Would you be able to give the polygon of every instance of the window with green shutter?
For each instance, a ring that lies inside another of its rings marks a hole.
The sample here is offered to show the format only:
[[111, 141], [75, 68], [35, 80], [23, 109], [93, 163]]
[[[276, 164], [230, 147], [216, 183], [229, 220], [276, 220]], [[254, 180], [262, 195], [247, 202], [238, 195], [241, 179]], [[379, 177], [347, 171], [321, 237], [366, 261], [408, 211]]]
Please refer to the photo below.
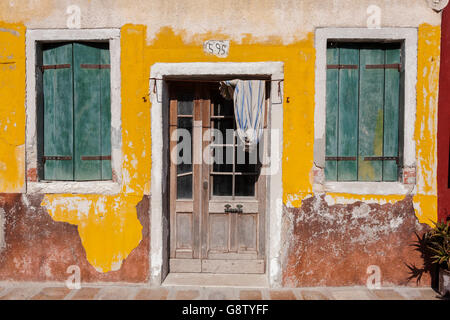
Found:
[[398, 181], [399, 177], [400, 162], [399, 134], [401, 114], [401, 44], [397, 43], [370, 44], [366, 43], [337, 43], [329, 42], [327, 50], [326, 112], [326, 157], [325, 176], [328, 181]]
[[42, 64], [40, 68], [42, 72], [42, 118], [40, 143], [42, 152], [41, 167], [43, 171], [40, 175], [43, 180], [64, 181], [112, 180], [111, 157], [111, 124], [110, 79], [110, 60], [109, 45], [105, 43], [82, 43], [72, 42], [70, 43], [42, 44]]

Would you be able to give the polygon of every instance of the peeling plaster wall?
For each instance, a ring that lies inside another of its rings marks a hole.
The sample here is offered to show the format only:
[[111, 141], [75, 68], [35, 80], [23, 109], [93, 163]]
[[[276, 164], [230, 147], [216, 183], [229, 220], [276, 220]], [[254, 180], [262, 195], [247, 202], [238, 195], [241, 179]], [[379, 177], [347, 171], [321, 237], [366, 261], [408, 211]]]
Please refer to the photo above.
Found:
[[[89, 247], [84, 244], [85, 239], [83, 235], [85, 226], [61, 221], [52, 217], [46, 209], [41, 204], [45, 196], [37, 194], [32, 195], [14, 194], [0, 195], [0, 205], [5, 212], [4, 216], [5, 246], [4, 250], [0, 250], [0, 280], [37, 281], [64, 281], [70, 276], [66, 272], [68, 267], [74, 265], [80, 267], [81, 282], [97, 282], [112, 281], [135, 282], [146, 282], [148, 278], [149, 222], [148, 214], [149, 206], [149, 196], [144, 196], [134, 209], [137, 214], [138, 223], [145, 227], [137, 232], [142, 238], [139, 244], [134, 246], [130, 253], [122, 258], [120, 269], [99, 271], [95, 264], [102, 266], [101, 261], [91, 261]], [[117, 229], [112, 234], [118, 236], [114, 243], [110, 238], [100, 239], [106, 233], [99, 230], [103, 226], [93, 223], [88, 224], [93, 232], [100, 233], [89, 240], [97, 240], [97, 247], [110, 255], [110, 250], [116, 250], [121, 247], [120, 242], [124, 240]]]
[[0, 208], [0, 253], [6, 247], [5, 238], [5, 212], [3, 208]]
[[159, 31], [166, 26], [171, 26], [175, 33], [181, 33], [186, 42], [200, 43], [203, 34], [209, 32], [242, 43], [249, 36], [260, 41], [273, 41], [272, 37], [278, 37], [285, 45], [306, 37], [317, 27], [367, 27], [368, 7], [375, 5], [381, 9], [381, 26], [401, 27], [410, 26], [417, 26], [423, 23], [440, 25], [440, 16], [428, 7], [425, 0], [266, 0], [252, 1], [230, 0], [219, 4], [214, 0], [135, 0], [131, 3], [127, 0], [14, 0], [1, 0], [0, 5], [0, 21], [11, 22], [23, 22], [27, 28], [66, 28], [67, 17], [66, 10], [69, 5], [78, 5], [82, 13], [81, 28], [95, 28], [101, 26], [107, 28], [120, 27], [128, 23], [145, 25], [148, 29], [147, 41], [151, 42], [158, 38]]
[[303, 201], [302, 206], [298, 208], [285, 208], [284, 221], [285, 229], [283, 241], [286, 249], [284, 261], [283, 285], [288, 286], [332, 286], [365, 285], [368, 277], [367, 268], [372, 265], [378, 266], [381, 272], [380, 277], [382, 286], [405, 285], [415, 285], [418, 281], [412, 270], [423, 273], [418, 285], [429, 286], [431, 280], [430, 275], [431, 271], [423, 260], [420, 253], [413, 250], [411, 246], [417, 239], [416, 234], [421, 234], [429, 229], [428, 225], [419, 223], [415, 216], [411, 195], [396, 203], [376, 204], [370, 204], [359, 201], [352, 204], [340, 204], [330, 205], [325, 201], [324, 196], [315, 196]]
[[25, 26], [18, 24], [6, 24], [0, 22], [0, 128], [0, 193], [5, 192], [24, 192], [25, 166], [24, 167], [25, 154], [25, 149], [24, 145], [25, 141], [25, 110], [24, 106], [25, 100]]
[[[285, 208], [281, 233], [288, 232], [281, 247], [283, 284], [290, 286], [309, 285], [348, 285], [365, 283], [364, 265], [373, 261], [367, 257], [376, 256], [388, 283], [404, 283], [405, 271], [397, 272], [404, 261], [420, 262], [409, 245], [414, 231], [423, 232], [428, 224], [437, 217], [436, 170], [436, 120], [439, 65], [440, 14], [429, 9], [424, 0], [323, 0], [270, 0], [245, 2], [233, 0], [220, 4], [213, 0], [158, 1], [90, 0], [71, 1], [67, 0], [0, 0], [0, 55], [0, 196], [4, 204], [6, 249], [0, 255], [0, 279], [62, 280], [67, 264], [81, 264], [88, 281], [146, 281], [149, 277], [149, 229], [148, 212], [139, 211], [150, 194], [151, 150], [149, 86], [150, 67], [157, 62], [241, 62], [280, 61], [284, 63], [283, 146], [283, 199], [279, 199]], [[412, 27], [418, 29], [418, 68], [415, 134], [417, 171], [417, 179], [412, 192], [407, 195], [361, 195], [337, 193], [319, 194], [313, 192], [314, 170], [314, 72], [315, 64], [314, 29], [318, 27], [366, 27], [369, 4], [381, 7], [381, 27]], [[66, 8], [74, 4], [81, 8], [81, 28], [121, 28], [122, 171], [123, 183], [120, 192], [115, 195], [40, 194], [21, 196], [25, 191], [25, 32], [27, 28], [67, 28]], [[230, 52], [228, 58], [219, 58], [203, 53], [202, 42], [211, 39], [230, 39]], [[312, 238], [330, 251], [334, 266], [345, 266], [355, 273], [331, 272], [331, 267]], [[45, 272], [51, 260], [53, 272]], [[33, 241], [38, 241], [38, 249], [32, 250]], [[133, 271], [132, 263], [140, 271]], [[326, 268], [319, 267], [325, 261]]]

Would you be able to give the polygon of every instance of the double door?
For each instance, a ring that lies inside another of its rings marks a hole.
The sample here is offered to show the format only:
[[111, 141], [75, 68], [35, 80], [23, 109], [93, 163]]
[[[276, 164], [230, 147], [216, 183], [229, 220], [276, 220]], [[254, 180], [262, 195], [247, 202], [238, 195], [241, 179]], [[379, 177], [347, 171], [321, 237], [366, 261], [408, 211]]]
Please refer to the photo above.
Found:
[[221, 96], [218, 83], [188, 82], [171, 82], [170, 87], [169, 134], [170, 150], [170, 272], [219, 273], [265, 273], [264, 245], [266, 179], [261, 170], [264, 154], [264, 136], [258, 146], [250, 151], [246, 151], [237, 135], [233, 101], [227, 100]]

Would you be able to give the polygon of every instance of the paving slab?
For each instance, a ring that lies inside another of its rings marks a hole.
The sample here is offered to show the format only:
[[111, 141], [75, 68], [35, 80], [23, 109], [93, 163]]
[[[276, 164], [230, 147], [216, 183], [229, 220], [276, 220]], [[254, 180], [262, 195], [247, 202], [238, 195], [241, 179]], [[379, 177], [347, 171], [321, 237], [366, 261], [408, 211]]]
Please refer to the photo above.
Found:
[[346, 289], [342, 290], [338, 289], [334, 289], [330, 290], [331, 294], [335, 300], [373, 300], [374, 298], [367, 289], [351, 288], [353, 289]]
[[291, 290], [271, 290], [270, 293], [270, 298], [273, 300], [295, 300], [297, 299], [294, 294]]
[[192, 300], [197, 299], [200, 295], [200, 294], [199, 290], [180, 290], [176, 292], [175, 297], [176, 300]]
[[46, 287], [48, 288], [44, 288], [38, 293], [31, 298], [31, 300], [61, 300], [69, 294], [71, 290], [65, 287]]
[[99, 300], [129, 300], [133, 299], [136, 294], [136, 290], [135, 288], [125, 287], [105, 287], [96, 295], [96, 299]]
[[166, 300], [170, 291], [165, 288], [158, 288], [156, 289], [141, 289], [137, 294], [134, 299], [137, 300]]
[[241, 290], [239, 295], [239, 299], [242, 300], [262, 300], [262, 294], [260, 290]]
[[302, 299], [307, 300], [329, 300], [329, 297], [324, 293], [317, 290], [301, 290], [299, 293]]
[[237, 298], [234, 292], [234, 290], [227, 288], [228, 289], [205, 290], [204, 293], [204, 298], [208, 300], [234, 300]]
[[26, 300], [30, 298], [37, 293], [40, 289], [38, 289], [34, 287], [22, 287], [18, 288], [12, 288], [3, 292], [1, 298], [0, 296], [0, 300]]
[[74, 300], [93, 300], [97, 294], [98, 294], [101, 289], [99, 288], [94, 288], [86, 287], [78, 290], [76, 290], [75, 294], [69, 299]]

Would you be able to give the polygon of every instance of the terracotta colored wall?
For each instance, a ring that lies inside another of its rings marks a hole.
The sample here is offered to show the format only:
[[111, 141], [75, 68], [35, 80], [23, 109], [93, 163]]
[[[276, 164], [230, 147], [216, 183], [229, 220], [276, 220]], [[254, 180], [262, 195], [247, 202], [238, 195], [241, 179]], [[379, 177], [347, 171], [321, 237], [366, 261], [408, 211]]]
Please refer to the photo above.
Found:
[[[89, 262], [87, 258], [87, 253], [80, 237], [80, 229], [76, 225], [65, 222], [57, 222], [50, 216], [45, 208], [40, 205], [45, 195], [0, 194], [0, 205], [5, 211], [4, 216], [5, 240], [6, 246], [0, 253], [0, 280], [37, 281], [64, 281], [70, 276], [66, 272], [68, 267], [74, 265], [79, 266], [82, 282], [112, 281], [133, 282], [145, 282], [148, 278], [149, 224], [148, 219], [149, 197], [145, 195], [136, 206], [139, 222], [144, 226], [142, 232], [142, 240], [124, 260], [119, 270], [103, 273], [96, 270]], [[96, 245], [101, 248], [111, 245], [106, 238]]]

